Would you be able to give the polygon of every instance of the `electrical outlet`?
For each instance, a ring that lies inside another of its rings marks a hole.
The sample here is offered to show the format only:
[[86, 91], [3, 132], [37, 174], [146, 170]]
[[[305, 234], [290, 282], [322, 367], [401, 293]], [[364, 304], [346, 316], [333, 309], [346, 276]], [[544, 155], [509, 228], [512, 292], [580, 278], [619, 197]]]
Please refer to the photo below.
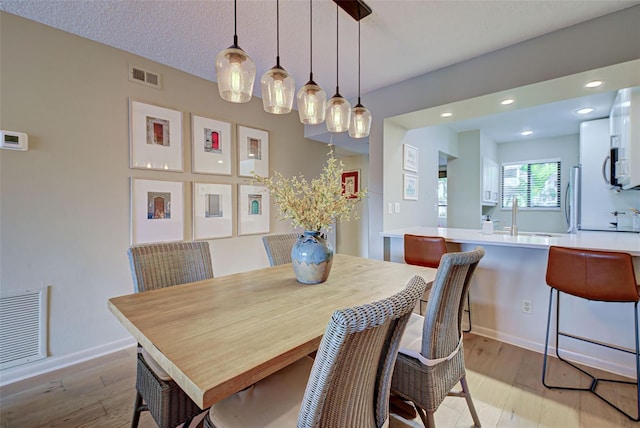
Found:
[[522, 312], [527, 314], [531, 314], [532, 312], [532, 301], [529, 299], [523, 299], [522, 302]]

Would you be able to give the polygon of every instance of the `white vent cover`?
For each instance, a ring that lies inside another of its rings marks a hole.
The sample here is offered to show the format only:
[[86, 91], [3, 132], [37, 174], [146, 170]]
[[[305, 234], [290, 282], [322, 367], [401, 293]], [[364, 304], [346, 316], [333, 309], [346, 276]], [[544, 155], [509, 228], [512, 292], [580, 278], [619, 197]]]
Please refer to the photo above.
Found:
[[3, 369], [45, 358], [47, 354], [46, 348], [47, 342], [47, 318], [48, 287], [32, 290], [20, 290], [3, 292], [0, 296], [0, 369]]
[[153, 87], [157, 89], [161, 89], [161, 75], [158, 73], [154, 73], [136, 66], [129, 65], [129, 72], [128, 77], [131, 82], [143, 84], [147, 86]]

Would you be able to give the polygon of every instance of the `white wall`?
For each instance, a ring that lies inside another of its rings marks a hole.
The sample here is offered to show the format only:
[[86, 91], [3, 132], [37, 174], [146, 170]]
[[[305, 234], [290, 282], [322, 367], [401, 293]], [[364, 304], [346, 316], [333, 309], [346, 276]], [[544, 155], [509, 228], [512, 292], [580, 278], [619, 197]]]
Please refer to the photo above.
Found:
[[[555, 159], [561, 159], [561, 208], [552, 210], [538, 209], [520, 209], [517, 215], [517, 223], [519, 231], [546, 232], [564, 233], [568, 230], [564, 215], [565, 202], [564, 197], [570, 176], [571, 168], [579, 162], [579, 136], [576, 134], [562, 137], [505, 143], [498, 144], [498, 164], [516, 162]], [[493, 218], [500, 221], [500, 227], [511, 227], [511, 209], [502, 209], [499, 202], [493, 213]]]
[[[370, 177], [369, 188], [374, 196], [369, 199], [369, 255], [373, 258], [383, 258], [383, 241], [379, 233], [387, 226], [384, 220], [386, 202], [381, 196], [384, 185], [383, 164], [387, 161], [385, 149], [387, 134], [385, 118], [526, 85], [601, 67], [620, 63], [640, 58], [640, 46], [637, 42], [639, 35], [640, 5], [548, 34], [463, 62], [366, 94], [367, 106], [372, 111], [373, 121], [369, 142], [370, 146]], [[545, 64], [539, 67], [531, 66], [533, 64]]]
[[[144, 59], [1, 11], [0, 128], [29, 134], [29, 152], [0, 151], [1, 204], [0, 209], [0, 290], [5, 291], [50, 286], [48, 364], [65, 364], [103, 352], [108, 352], [131, 341], [130, 336], [107, 308], [107, 299], [133, 291], [126, 251], [130, 244], [129, 231], [130, 214], [129, 177], [179, 181], [185, 183], [185, 240], [191, 238], [191, 182], [232, 183], [237, 192], [237, 183], [247, 183], [251, 180], [237, 177], [234, 144], [232, 176], [217, 176], [191, 173], [191, 149], [190, 112], [270, 131], [270, 167], [286, 176], [301, 173], [308, 177], [318, 176], [326, 159], [327, 145], [303, 139], [303, 128], [295, 113], [284, 116], [269, 115], [263, 111], [261, 100], [256, 98], [246, 104], [230, 104], [220, 98], [215, 84]], [[184, 173], [129, 169], [128, 103], [130, 98], [183, 111]], [[210, 241], [215, 276], [268, 266], [260, 234]], [[162, 91], [130, 82], [127, 77], [129, 63], [161, 73], [163, 78]], [[277, 221], [275, 209], [272, 205], [271, 232], [288, 232], [288, 223]], [[35, 364], [26, 366], [26, 371], [35, 370]]]
[[[384, 191], [385, 208], [384, 215], [385, 229], [391, 229], [405, 227], [409, 225], [422, 226], [436, 226], [438, 221], [437, 196], [438, 167], [440, 152], [453, 157], [458, 155], [457, 134], [445, 126], [435, 127], [416, 129], [406, 132], [400, 128], [398, 133], [389, 133], [389, 138], [385, 140], [385, 166]], [[417, 201], [403, 199], [403, 177], [405, 173], [419, 175], [419, 193]], [[418, 149], [418, 173], [404, 170], [403, 163], [404, 143]], [[400, 213], [395, 213], [395, 203], [400, 203]], [[388, 206], [390, 202], [394, 208], [393, 213], [389, 213]], [[397, 129], [388, 124], [385, 128]]]

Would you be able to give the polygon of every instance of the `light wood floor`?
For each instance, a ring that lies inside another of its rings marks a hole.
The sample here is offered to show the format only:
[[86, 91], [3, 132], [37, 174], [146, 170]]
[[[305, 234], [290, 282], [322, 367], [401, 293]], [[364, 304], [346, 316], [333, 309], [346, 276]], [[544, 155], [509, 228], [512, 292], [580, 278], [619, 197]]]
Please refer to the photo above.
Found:
[[[640, 428], [640, 423], [634, 423], [605, 404], [592, 394], [567, 391], [555, 391], [544, 388], [540, 381], [542, 362], [542, 355], [500, 342], [467, 333], [464, 341], [468, 383], [483, 427], [631, 427]], [[0, 388], [0, 427], [125, 427], [129, 427], [135, 394], [135, 353], [134, 348]], [[440, 407], [435, 416], [438, 427], [471, 427], [472, 421], [463, 399], [450, 397]], [[611, 399], [633, 412], [636, 387], [618, 386], [606, 386], [602, 389], [611, 395]], [[586, 380], [577, 378], [572, 371], [562, 370], [555, 360], [551, 366], [553, 379], [576, 379], [584, 384]], [[418, 421], [409, 421], [393, 416], [390, 428], [422, 427]], [[140, 428], [157, 427], [147, 411], [142, 413]]]

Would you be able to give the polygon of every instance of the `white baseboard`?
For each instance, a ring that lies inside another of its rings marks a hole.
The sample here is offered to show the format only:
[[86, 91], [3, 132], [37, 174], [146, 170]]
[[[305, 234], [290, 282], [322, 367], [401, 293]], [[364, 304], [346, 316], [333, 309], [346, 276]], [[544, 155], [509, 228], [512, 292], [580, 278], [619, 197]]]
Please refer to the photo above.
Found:
[[132, 338], [126, 338], [74, 353], [58, 357], [50, 357], [19, 366], [13, 367], [0, 371], [0, 386], [6, 385], [60, 369], [83, 362], [124, 349], [135, 346], [137, 342]]
[[[636, 375], [636, 369], [634, 365], [623, 365], [612, 362], [605, 361], [582, 354], [568, 351], [561, 351], [561, 355], [572, 361], [591, 367], [635, 379]], [[490, 329], [474, 325], [471, 333], [493, 339], [536, 352], [544, 354], [544, 343], [539, 343], [531, 341], [518, 337], [506, 334]], [[549, 346], [549, 355], [555, 356], [555, 347]]]

